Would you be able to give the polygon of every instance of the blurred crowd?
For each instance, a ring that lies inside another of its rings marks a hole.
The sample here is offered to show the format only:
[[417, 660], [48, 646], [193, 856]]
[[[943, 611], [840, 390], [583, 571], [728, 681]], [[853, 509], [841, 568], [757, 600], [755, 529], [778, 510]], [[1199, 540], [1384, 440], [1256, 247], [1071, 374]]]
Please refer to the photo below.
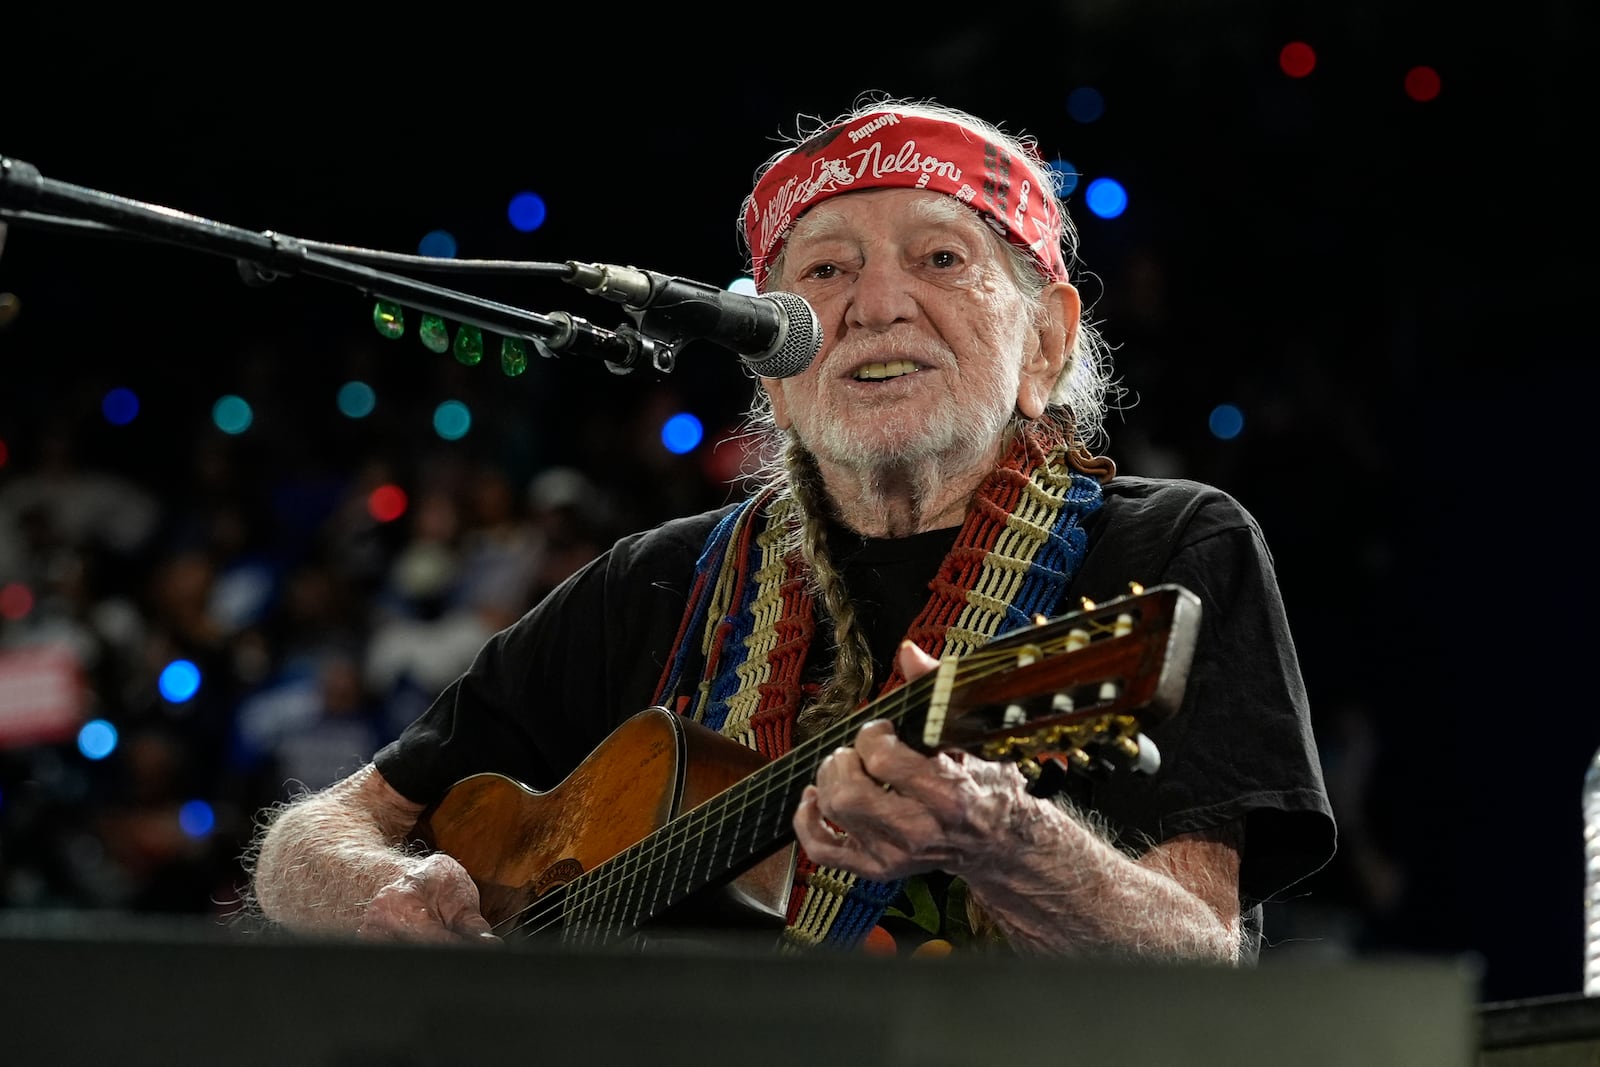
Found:
[[[629, 478], [605, 483], [581, 467], [551, 463], [522, 476], [488, 450], [443, 442], [376, 445], [361, 457], [301, 469], [253, 454], [256, 445], [212, 430], [192, 443], [188, 476], [163, 485], [119, 471], [83, 428], [63, 425], [35, 437], [11, 440], [0, 473], [0, 648], [0, 908], [234, 915], [240, 909], [241, 856], [262, 807], [327, 785], [355, 769], [410, 721], [469, 663], [481, 644], [625, 531], [667, 516], [657, 509], [708, 504], [721, 492], [698, 458], [673, 456], [657, 442], [658, 463], [629, 466]], [[195, 665], [200, 683], [192, 690], [163, 685], [163, 670], [177, 661]], [[91, 720], [111, 726], [116, 744], [91, 750], [77, 730]], [[407, 503], [396, 518], [374, 510], [375, 489], [399, 488]], [[650, 481], [654, 494], [620, 493], [639, 477]], [[635, 418], [659, 426], [660, 412], [646, 405]], [[34, 705], [57, 707], [41, 720]]]

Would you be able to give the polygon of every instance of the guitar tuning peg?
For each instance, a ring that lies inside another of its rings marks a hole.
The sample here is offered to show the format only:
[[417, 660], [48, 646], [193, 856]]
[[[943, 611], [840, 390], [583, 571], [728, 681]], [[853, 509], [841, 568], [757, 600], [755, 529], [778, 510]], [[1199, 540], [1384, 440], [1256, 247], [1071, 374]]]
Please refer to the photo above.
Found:
[[1136, 760], [1132, 769], [1137, 773], [1153, 774], [1157, 772], [1161, 764], [1161, 754], [1155, 742], [1141, 732], [1136, 741], [1124, 739], [1127, 743], [1136, 747]]
[[1142, 584], [1136, 581], [1130, 581], [1128, 584], [1130, 593], [1135, 596], [1142, 595], [1144, 591], [1144, 588]]

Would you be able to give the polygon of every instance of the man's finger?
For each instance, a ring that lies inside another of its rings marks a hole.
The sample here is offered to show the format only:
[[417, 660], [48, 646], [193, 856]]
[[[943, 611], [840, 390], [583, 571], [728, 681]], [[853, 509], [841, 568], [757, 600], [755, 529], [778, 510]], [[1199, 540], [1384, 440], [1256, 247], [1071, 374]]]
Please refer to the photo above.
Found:
[[897, 652], [896, 662], [901, 672], [909, 682], [935, 669], [940, 662], [909, 640], [903, 640]]

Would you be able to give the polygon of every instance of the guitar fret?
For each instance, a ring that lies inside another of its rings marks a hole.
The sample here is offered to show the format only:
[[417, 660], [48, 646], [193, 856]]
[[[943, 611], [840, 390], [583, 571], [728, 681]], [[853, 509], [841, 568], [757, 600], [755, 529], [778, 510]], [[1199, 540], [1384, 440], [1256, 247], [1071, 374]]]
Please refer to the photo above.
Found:
[[577, 943], [580, 939], [583, 929], [583, 915], [589, 904], [589, 897], [585, 891], [593, 879], [586, 875], [575, 879], [566, 887], [566, 894], [562, 903], [562, 924], [561, 941], [565, 944]]
[[667, 823], [664, 828], [666, 835], [660, 846], [652, 851], [660, 855], [646, 854], [647, 868], [655, 875], [653, 889], [648, 881], [641, 896], [640, 908], [635, 920], [635, 925], [642, 925], [656, 914], [657, 909], [648, 907], [651, 901], [657, 902], [658, 909], [662, 902], [663, 888], [666, 883], [667, 868], [679, 850], [673, 840], [674, 834], [673, 828], [678, 819]]
[[643, 848], [629, 849], [630, 857], [621, 874], [622, 892], [619, 897], [615, 911], [618, 921], [608, 924], [608, 933], [617, 933], [637, 928], [638, 922], [635, 909], [639, 906], [634, 901], [636, 891], [640, 891], [638, 872], [646, 869], [642, 862], [642, 858], [648, 850]]

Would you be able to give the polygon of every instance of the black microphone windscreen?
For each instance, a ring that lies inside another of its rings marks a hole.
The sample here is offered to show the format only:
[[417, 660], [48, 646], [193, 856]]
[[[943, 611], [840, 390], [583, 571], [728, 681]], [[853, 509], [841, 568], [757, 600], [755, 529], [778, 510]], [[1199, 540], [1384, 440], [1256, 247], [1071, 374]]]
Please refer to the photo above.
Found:
[[782, 325], [777, 343], [761, 357], [746, 357], [746, 363], [760, 376], [770, 378], [784, 378], [800, 373], [808, 367], [820, 350], [823, 338], [819, 320], [810, 304], [797, 294], [779, 291], [763, 295], [761, 299], [771, 300], [779, 306]]

